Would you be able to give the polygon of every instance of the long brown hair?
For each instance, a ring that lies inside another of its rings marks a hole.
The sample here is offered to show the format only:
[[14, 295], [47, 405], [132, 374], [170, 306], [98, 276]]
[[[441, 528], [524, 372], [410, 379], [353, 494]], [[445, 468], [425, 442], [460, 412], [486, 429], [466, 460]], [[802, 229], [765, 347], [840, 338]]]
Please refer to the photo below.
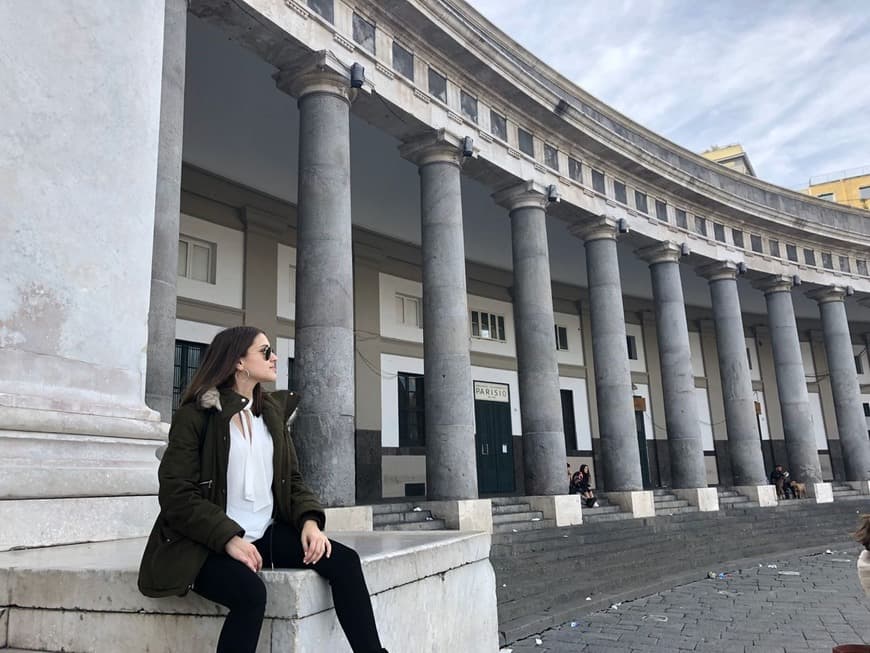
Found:
[[[261, 329], [251, 326], [238, 326], [226, 329], [218, 333], [207, 348], [197, 371], [187, 387], [182, 398], [181, 405], [196, 402], [203, 393], [214, 387], [220, 390], [231, 388], [234, 383], [237, 363], [244, 357], [258, 335], [265, 333]], [[262, 391], [259, 382], [254, 388], [251, 409], [254, 415], [260, 416], [262, 408]]]
[[861, 517], [861, 523], [857, 531], [853, 535], [854, 539], [861, 543], [866, 549], [870, 550], [870, 514], [863, 514]]

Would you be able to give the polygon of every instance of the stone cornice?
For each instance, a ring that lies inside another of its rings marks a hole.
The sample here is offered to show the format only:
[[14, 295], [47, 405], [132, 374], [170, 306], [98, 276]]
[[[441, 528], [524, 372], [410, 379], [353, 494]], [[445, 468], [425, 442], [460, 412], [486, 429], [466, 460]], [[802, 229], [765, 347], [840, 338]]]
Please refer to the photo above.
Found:
[[794, 280], [793, 276], [785, 275], [771, 275], [755, 281], [751, 285], [757, 289], [763, 291], [765, 295], [780, 292], [790, 292], [794, 286]]
[[399, 147], [399, 151], [402, 157], [411, 161], [420, 167], [433, 163], [447, 163], [459, 166], [463, 157], [461, 146], [461, 139], [443, 129], [436, 132], [426, 133], [408, 140]]
[[634, 251], [637, 256], [651, 265], [662, 263], [678, 263], [682, 255], [682, 248], [679, 244], [669, 241], [665, 241]]
[[827, 287], [813, 289], [806, 292], [807, 297], [816, 301], [820, 304], [832, 302], [843, 302], [848, 292], [847, 287], [836, 285], [832, 285]]
[[499, 205], [511, 211], [522, 208], [537, 208], [545, 210], [550, 203], [547, 197], [548, 189], [543, 185], [533, 180], [528, 180], [515, 185], [504, 188], [498, 191], [492, 195], [494, 201]]
[[581, 223], [570, 226], [568, 230], [571, 234], [585, 242], [608, 239], [616, 241], [618, 233], [618, 220], [607, 216], [601, 216], [598, 220], [588, 223]]
[[736, 280], [738, 273], [738, 268], [737, 263], [730, 261], [716, 261], [696, 268], [696, 273], [709, 281], [728, 280]]

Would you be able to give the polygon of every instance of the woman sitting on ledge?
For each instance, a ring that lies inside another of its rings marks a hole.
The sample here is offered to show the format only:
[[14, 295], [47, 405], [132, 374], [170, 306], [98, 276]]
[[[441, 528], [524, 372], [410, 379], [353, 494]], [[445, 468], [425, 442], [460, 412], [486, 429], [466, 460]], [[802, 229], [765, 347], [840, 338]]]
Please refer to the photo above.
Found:
[[139, 571], [139, 591], [150, 597], [185, 595], [190, 590], [229, 608], [217, 646], [217, 653], [255, 653], [266, 606], [266, 586], [258, 573], [263, 569], [310, 567], [330, 582], [336, 614], [354, 653], [386, 653], [381, 646], [359, 557], [355, 551], [325, 537], [325, 515], [319, 501], [303, 481], [288, 428], [300, 399], [292, 392], [265, 393], [259, 384], [276, 380], [276, 357], [265, 334], [252, 326], [228, 328], [214, 337], [172, 421], [168, 445], [159, 468], [159, 498], [161, 510], [147, 544]]

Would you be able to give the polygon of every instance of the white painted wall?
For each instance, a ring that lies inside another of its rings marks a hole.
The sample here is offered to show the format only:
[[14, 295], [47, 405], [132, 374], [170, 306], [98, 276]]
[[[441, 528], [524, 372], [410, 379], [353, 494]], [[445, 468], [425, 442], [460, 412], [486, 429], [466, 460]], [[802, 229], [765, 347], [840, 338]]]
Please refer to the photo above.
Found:
[[770, 434], [767, 416], [767, 408], [763, 391], [759, 390], [755, 390], [754, 393], [755, 397], [755, 401], [759, 402], [761, 406], [761, 412], [757, 417], [762, 441], [763, 440], [770, 440]]
[[826, 451], [829, 449], [824, 423], [820, 394], [812, 391], [809, 395], [809, 404], [810, 412], [813, 424], [813, 430], [818, 449]]
[[808, 379], [808, 381], [815, 380], [816, 372], [812, 350], [812, 343], [807, 341], [801, 341], [800, 344], [801, 355], [804, 368], [805, 375]]
[[[471, 351], [499, 355], [516, 359], [516, 346], [513, 309], [512, 303], [482, 297], [474, 295], [468, 295], [468, 311], [476, 310], [504, 316], [505, 322], [505, 342], [471, 337]], [[468, 319], [468, 333], [471, 334], [470, 313]], [[555, 349], [555, 336], [552, 344]]]
[[178, 296], [230, 307], [243, 308], [244, 246], [244, 232], [231, 229], [182, 213], [180, 217], [180, 234], [190, 236], [216, 245], [215, 284], [179, 277], [177, 281]]
[[197, 343], [210, 344], [214, 337], [226, 327], [181, 319], [176, 319], [176, 339]]
[[696, 387], [694, 392], [697, 410], [700, 423], [700, 427], [703, 446], [705, 451], [714, 451], [714, 443], [712, 421], [708, 392], [706, 388]]
[[396, 302], [396, 295], [399, 294], [412, 297], [422, 298], [422, 283], [386, 274], [379, 273], [379, 298], [380, 332], [383, 337], [419, 343], [423, 343], [423, 328], [404, 324], [397, 313]]
[[296, 249], [282, 244], [278, 244], [277, 257], [277, 316], [295, 321], [295, 280], [296, 258]]
[[705, 377], [705, 372], [703, 358], [703, 351], [701, 338], [701, 334], [698, 332], [693, 332], [689, 331], [689, 338], [693, 376], [698, 377]]
[[576, 442], [575, 447], [580, 450], [591, 450], [592, 446], [591, 425], [590, 421], [589, 408], [586, 379], [579, 378], [559, 377], [560, 389], [569, 390], [573, 391], [573, 400], [576, 434]]
[[[566, 328], [568, 341], [568, 351], [562, 350], [557, 351], [557, 359], [558, 363], [562, 364], [582, 366], [584, 363], [582, 340], [581, 321], [579, 315], [574, 315], [565, 313], [555, 312], [554, 317], [555, 325], [561, 326]], [[554, 347], [555, 345], [555, 330], [554, 332]]]

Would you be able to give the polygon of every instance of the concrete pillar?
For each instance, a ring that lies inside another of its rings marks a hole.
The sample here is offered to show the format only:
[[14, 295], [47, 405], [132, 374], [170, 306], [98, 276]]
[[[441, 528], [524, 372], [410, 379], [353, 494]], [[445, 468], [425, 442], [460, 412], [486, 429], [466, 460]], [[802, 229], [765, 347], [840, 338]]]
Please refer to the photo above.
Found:
[[696, 271], [709, 281], [727, 433], [733, 479], [736, 487], [758, 486], [767, 484], [760, 443], [751, 378], [746, 352], [743, 323], [736, 281], [737, 268], [733, 262], [717, 262], [700, 268]]
[[187, 0], [166, 0], [163, 46], [162, 81], [160, 115], [160, 137], [158, 154], [156, 200], [152, 253], [145, 400], [147, 405], [159, 412], [163, 421], [171, 421], [174, 368], [177, 293], [176, 288], [180, 203], [186, 49]]
[[418, 164], [421, 183], [422, 254], [423, 262], [424, 384], [426, 443], [427, 496], [435, 500], [456, 500], [475, 499], [478, 494], [474, 431], [474, 404], [470, 357], [470, 343], [460, 179], [461, 150], [458, 142], [443, 132], [408, 142], [400, 148], [402, 155]]
[[158, 509], [155, 449], [165, 441], [166, 427], [144, 401], [148, 318], [159, 160], [163, 43], [166, 16], [163, 3], [96, 3], [85, 0], [70, 0], [46, 10], [43, 4], [19, 2], [0, 20], [0, 109], [5, 137], [0, 151], [3, 215], [0, 225], [0, 429], [0, 549], [142, 536], [148, 532]]
[[756, 282], [753, 286], [764, 291], [767, 304], [770, 333], [784, 433], [789, 460], [789, 470], [794, 479], [807, 483], [808, 489], [812, 484], [823, 483], [809, 404], [805, 375], [791, 294], [793, 283], [792, 276], [774, 275]]
[[355, 500], [354, 409], [353, 262], [352, 250], [349, 121], [350, 93], [348, 71], [330, 52], [319, 52], [307, 58], [292, 69], [282, 71], [277, 77], [278, 86], [298, 98], [300, 131], [299, 136], [295, 374], [302, 401], [294, 432], [302, 471], [325, 505], [331, 507], [352, 505]]
[[638, 251], [638, 255], [650, 265], [662, 383], [669, 446], [672, 488], [707, 488], [706, 471], [699, 419], [694, 393], [695, 389], [691, 358], [691, 353], [679, 265], [681, 254], [679, 245], [666, 241]]
[[832, 391], [838, 431], [846, 474], [846, 481], [870, 481], [870, 441], [867, 436], [866, 420], [861, 403], [861, 394], [854, 359], [854, 353], [844, 301], [845, 288], [833, 286], [809, 292], [809, 296], [818, 302], [821, 315], [825, 349], [828, 366], [830, 385]]
[[554, 320], [546, 222], [547, 193], [545, 188], [530, 181], [495, 193], [494, 200], [510, 211], [513, 261], [513, 296], [520, 402], [522, 409], [522, 436], [525, 483], [525, 492], [529, 495], [551, 495], [564, 494], [566, 490], [565, 472], [566, 454], [562, 417], [558, 367], [554, 337]]
[[575, 228], [572, 233], [585, 241], [588, 280], [591, 329], [604, 487], [607, 492], [628, 492], [642, 490], [642, 479], [629, 364], [627, 352], [625, 323], [616, 242], [616, 223], [612, 219], [604, 218], [596, 223]]

